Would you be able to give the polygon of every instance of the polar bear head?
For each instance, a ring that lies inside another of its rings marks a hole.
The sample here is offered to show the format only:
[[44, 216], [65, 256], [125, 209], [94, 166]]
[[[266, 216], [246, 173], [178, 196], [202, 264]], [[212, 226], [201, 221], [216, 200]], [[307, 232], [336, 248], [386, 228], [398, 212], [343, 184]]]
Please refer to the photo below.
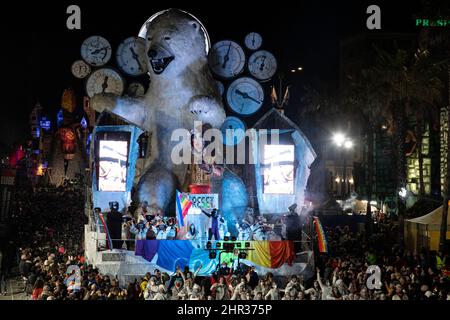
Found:
[[147, 40], [147, 53], [149, 64], [150, 75], [159, 77], [172, 78], [181, 74], [187, 69], [194, 70], [201, 70], [207, 64], [207, 56], [209, 48], [209, 38], [207, 32], [199, 21], [194, 17], [188, 13], [177, 9], [168, 9], [157, 14], [150, 18], [141, 30], [139, 35]]

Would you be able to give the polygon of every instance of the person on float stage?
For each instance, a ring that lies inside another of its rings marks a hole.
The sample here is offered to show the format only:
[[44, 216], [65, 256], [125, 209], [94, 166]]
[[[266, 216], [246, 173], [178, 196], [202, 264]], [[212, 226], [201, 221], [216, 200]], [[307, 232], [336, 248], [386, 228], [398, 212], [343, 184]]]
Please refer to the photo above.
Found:
[[110, 203], [110, 207], [111, 211], [107, 215], [107, 225], [111, 239], [112, 239], [113, 247], [115, 249], [121, 249], [122, 245], [122, 239], [121, 241], [122, 235], [122, 215], [119, 211], [119, 203], [115, 201]]
[[248, 222], [244, 219], [240, 225], [236, 220], [236, 224], [235, 224], [238, 231], [238, 240], [243, 241], [247, 241], [251, 240], [250, 237], [250, 226]]
[[134, 220], [129, 222], [130, 226], [130, 232], [134, 234], [135, 236], [135, 240], [146, 240], [148, 229], [149, 231], [150, 226], [148, 222], [146, 223], [145, 223], [142, 221], [136, 224], [135, 224]]
[[197, 240], [199, 236], [199, 232], [196, 228], [193, 222], [189, 226], [188, 231], [185, 236], [187, 240]]
[[215, 239], [216, 240], [222, 240], [220, 239], [219, 226], [219, 221], [223, 223], [224, 223], [224, 219], [219, 215], [219, 211], [217, 209], [213, 209], [210, 214], [208, 213], [203, 210], [202, 211], [204, 214], [210, 218], [208, 240], [212, 240], [213, 235]]

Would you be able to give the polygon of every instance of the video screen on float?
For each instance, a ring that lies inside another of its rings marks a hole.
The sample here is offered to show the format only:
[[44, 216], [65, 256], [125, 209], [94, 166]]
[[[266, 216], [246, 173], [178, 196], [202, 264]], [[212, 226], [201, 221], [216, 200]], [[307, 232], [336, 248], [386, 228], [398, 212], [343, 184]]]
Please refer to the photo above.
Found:
[[114, 192], [119, 192], [126, 191], [127, 162], [128, 142], [126, 141], [115, 141], [101, 140], [99, 147], [99, 191]]

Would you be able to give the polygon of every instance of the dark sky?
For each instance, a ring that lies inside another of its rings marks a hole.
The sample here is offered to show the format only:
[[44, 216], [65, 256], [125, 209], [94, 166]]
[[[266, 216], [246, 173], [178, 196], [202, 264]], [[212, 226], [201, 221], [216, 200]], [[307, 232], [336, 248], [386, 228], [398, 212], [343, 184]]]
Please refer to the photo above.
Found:
[[[78, 2], [82, 12], [82, 31], [70, 31], [66, 29], [66, 8], [70, 3], [52, 1], [29, 4], [18, 2], [7, 10], [2, 10], [1, 29], [3, 45], [0, 51], [4, 83], [2, 93], [2, 123], [0, 133], [0, 142], [9, 144], [25, 138], [28, 133], [27, 117], [37, 98], [48, 112], [55, 113], [59, 107], [62, 91], [69, 86], [74, 87], [79, 95], [83, 94], [84, 81], [75, 79], [70, 72], [71, 63], [80, 58], [80, 45], [85, 38], [92, 35], [102, 35], [110, 41], [114, 51], [123, 39], [137, 34], [142, 24], [155, 12], [171, 7], [177, 7], [189, 11], [202, 21], [208, 31], [213, 43], [223, 39], [233, 39], [242, 43], [246, 34], [252, 31], [260, 32], [264, 39], [264, 48], [274, 53], [279, 62], [279, 70], [289, 72], [293, 67], [302, 66], [305, 72], [288, 80], [296, 86], [311, 83], [315, 78], [332, 84], [338, 77], [339, 41], [351, 35], [366, 32], [367, 6], [371, 4], [379, 4], [382, 10], [382, 32], [402, 32], [414, 30], [413, 13], [419, 10], [420, 4], [409, 1], [356, 1], [356, 5], [348, 1], [338, 1], [296, 1], [296, 7], [290, 6], [285, 1], [259, 2], [253, 4], [247, 1], [210, 1], [208, 6], [192, 2], [172, 3], [168, 1], [95, 1], [95, 5], [88, 2]], [[108, 65], [115, 67], [114, 57]]]

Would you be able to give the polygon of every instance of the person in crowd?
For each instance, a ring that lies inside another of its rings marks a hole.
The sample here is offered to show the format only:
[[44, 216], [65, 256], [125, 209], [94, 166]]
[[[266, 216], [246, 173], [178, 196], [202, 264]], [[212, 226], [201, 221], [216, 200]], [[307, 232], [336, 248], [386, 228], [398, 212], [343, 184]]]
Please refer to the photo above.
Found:
[[[316, 254], [316, 277], [303, 279], [303, 274], [281, 279], [270, 273], [258, 275], [252, 267], [247, 269], [241, 265], [235, 270], [229, 268], [229, 261], [225, 261], [212, 276], [200, 276], [198, 272], [191, 272], [187, 267], [183, 272], [179, 267], [171, 279], [166, 273], [156, 269], [146, 274], [141, 281], [135, 279], [129, 283], [120, 283], [113, 277], [105, 275], [86, 261], [83, 250], [83, 233], [87, 218], [84, 214], [84, 192], [68, 184], [66, 186], [18, 191], [12, 202], [12, 245], [10, 249], [2, 247], [1, 274], [8, 276], [12, 267], [17, 267], [26, 284], [26, 289], [32, 300], [151, 300], [155, 299], [210, 300], [282, 300], [344, 300], [348, 301], [369, 300], [450, 300], [450, 271], [446, 252], [432, 253], [424, 249], [414, 254], [399, 246], [394, 222], [387, 216], [379, 223], [370, 238], [365, 236], [364, 231], [353, 232], [348, 226], [336, 227], [324, 227], [329, 247], [328, 254]], [[367, 269], [373, 262], [380, 267], [382, 274], [382, 287], [373, 289], [367, 287]], [[80, 281], [74, 281], [66, 271], [70, 265], [78, 266], [80, 271]], [[147, 226], [164, 224], [167, 228], [171, 223], [156, 213]], [[144, 238], [142, 231], [140, 237]]]
[[247, 282], [249, 287], [250, 287], [253, 291], [258, 284], [259, 280], [259, 279], [255, 266], [251, 266], [251, 267], [246, 276]]

